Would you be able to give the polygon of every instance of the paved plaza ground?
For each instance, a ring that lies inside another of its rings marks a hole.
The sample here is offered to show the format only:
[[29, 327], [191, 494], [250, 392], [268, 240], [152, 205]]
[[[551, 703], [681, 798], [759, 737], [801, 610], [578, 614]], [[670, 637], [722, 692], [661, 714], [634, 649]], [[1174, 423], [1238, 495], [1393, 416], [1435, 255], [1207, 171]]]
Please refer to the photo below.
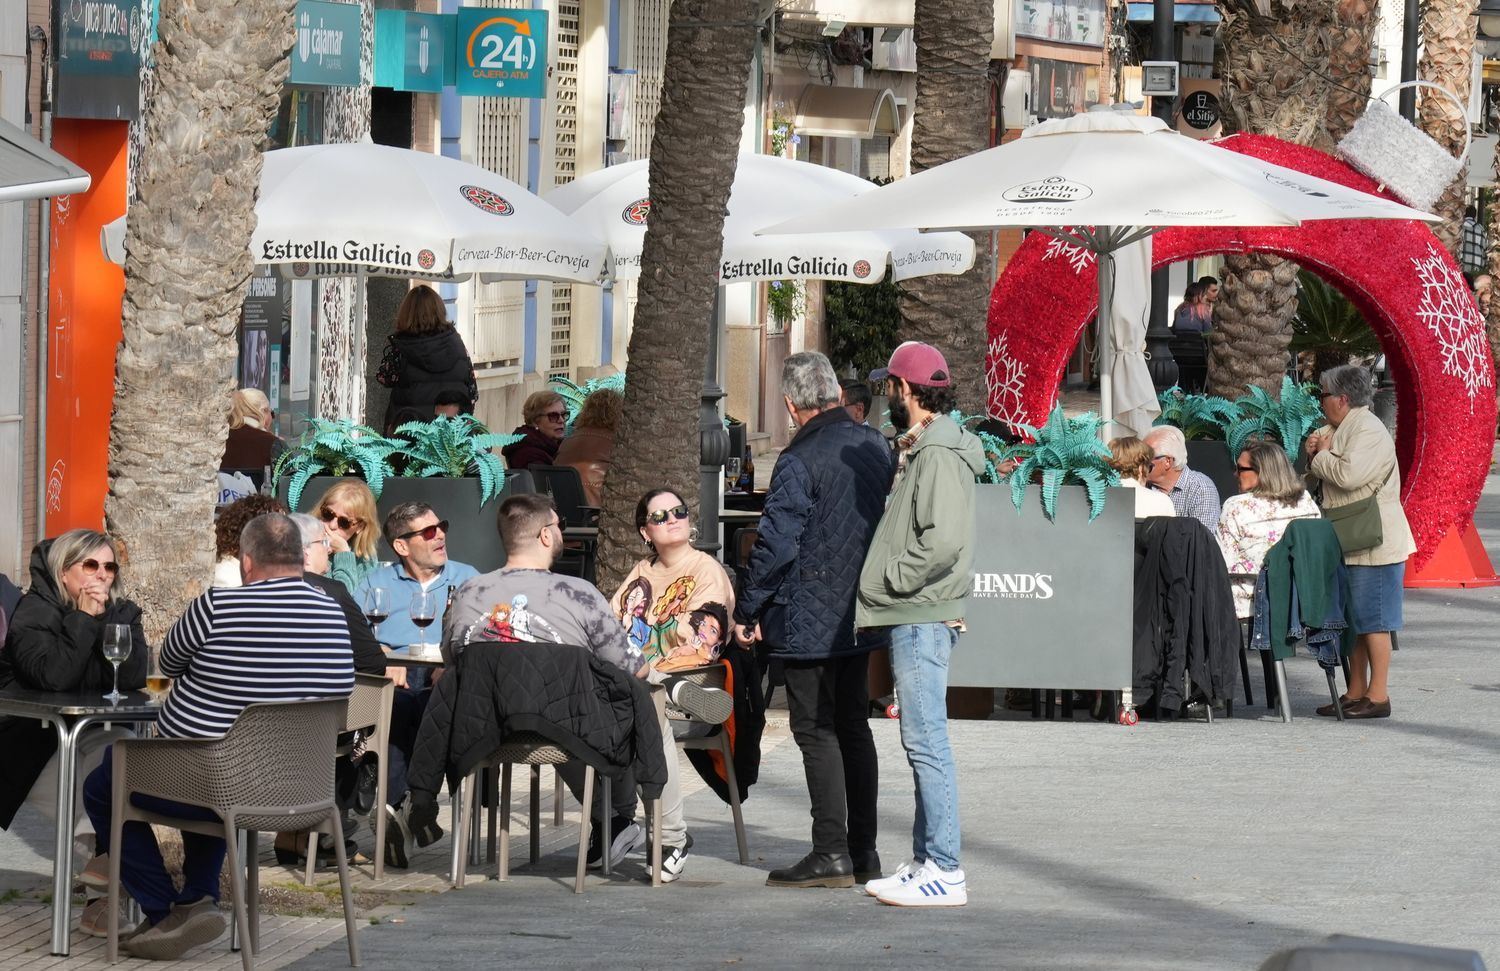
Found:
[[[1500, 873], [1494, 836], [1500, 817], [1500, 663], [1494, 631], [1500, 616], [1500, 589], [1410, 591], [1392, 682], [1393, 719], [1339, 724], [1310, 714], [1327, 696], [1319, 668], [1302, 658], [1289, 666], [1295, 721], [1286, 726], [1256, 707], [1237, 706], [1233, 721], [1119, 727], [1108, 723], [1013, 720], [954, 723], [971, 904], [954, 911], [908, 911], [883, 906], [855, 891], [765, 889], [765, 871], [796, 860], [808, 847], [807, 801], [800, 760], [779, 711], [770, 726], [761, 778], [745, 807], [753, 864], [738, 866], [728, 809], [699, 785], [686, 800], [695, 845], [684, 879], [657, 891], [648, 886], [638, 857], [610, 879], [593, 876], [583, 897], [571, 894], [573, 814], [562, 830], [546, 825], [543, 863], [534, 870], [524, 865], [524, 824], [516, 823], [518, 866], [507, 884], [487, 879], [444, 893], [448, 838], [420, 856], [411, 875], [395, 873], [378, 885], [360, 868], [361, 940], [365, 968], [574, 967], [949, 967], [1136, 969], [1254, 968], [1274, 950], [1338, 932], [1476, 949], [1500, 969]], [[0, 969], [103, 968], [102, 947], [77, 933], [71, 960], [48, 957], [45, 895], [50, 865], [14, 833], [0, 836]], [[276, 944], [262, 966], [325, 971], [347, 967], [341, 921], [317, 914], [327, 895], [299, 894], [289, 871], [267, 866], [278, 915], [264, 918]], [[911, 783], [894, 722], [873, 722], [883, 770], [881, 856], [893, 867], [910, 851]], [[1500, 477], [1490, 477], [1478, 522], [1492, 559], [1500, 563]], [[237, 968], [223, 940], [171, 967]], [[1263, 701], [1260, 672], [1252, 671], [1254, 692]]]

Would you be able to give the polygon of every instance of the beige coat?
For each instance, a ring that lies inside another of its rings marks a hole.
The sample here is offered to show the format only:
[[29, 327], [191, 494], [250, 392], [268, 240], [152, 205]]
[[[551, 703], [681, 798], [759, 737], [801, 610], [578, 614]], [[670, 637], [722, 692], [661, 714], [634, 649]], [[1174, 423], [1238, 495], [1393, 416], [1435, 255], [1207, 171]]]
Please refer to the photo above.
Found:
[[[1307, 479], [1310, 487], [1318, 480], [1322, 481], [1322, 505], [1326, 508], [1341, 506], [1377, 494], [1382, 523], [1383, 541], [1379, 546], [1345, 554], [1345, 564], [1352, 566], [1377, 566], [1402, 562], [1417, 550], [1400, 502], [1400, 471], [1397, 467], [1394, 441], [1382, 421], [1365, 406], [1352, 409], [1336, 429], [1325, 425], [1317, 434], [1332, 432], [1332, 447], [1312, 456]], [[1381, 485], [1389, 469], [1391, 477]]]

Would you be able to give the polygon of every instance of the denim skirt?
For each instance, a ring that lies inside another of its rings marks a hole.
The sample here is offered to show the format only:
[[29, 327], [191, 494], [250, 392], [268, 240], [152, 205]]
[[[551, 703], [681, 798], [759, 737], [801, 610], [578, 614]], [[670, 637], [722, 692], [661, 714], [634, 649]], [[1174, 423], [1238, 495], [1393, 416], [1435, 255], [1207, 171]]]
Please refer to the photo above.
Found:
[[1404, 561], [1392, 564], [1375, 566], [1347, 566], [1354, 630], [1358, 634], [1402, 630], [1402, 613]]

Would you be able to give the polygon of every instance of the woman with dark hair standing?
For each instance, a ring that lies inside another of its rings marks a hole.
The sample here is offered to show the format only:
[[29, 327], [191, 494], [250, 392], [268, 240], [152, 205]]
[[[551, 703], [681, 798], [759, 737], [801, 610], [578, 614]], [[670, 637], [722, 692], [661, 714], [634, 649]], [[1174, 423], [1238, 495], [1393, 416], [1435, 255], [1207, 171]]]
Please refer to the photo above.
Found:
[[379, 383], [391, 389], [385, 424], [388, 428], [395, 414], [403, 408], [415, 408], [428, 416], [432, 415], [439, 395], [446, 391], [460, 391], [472, 405], [477, 402], [478, 391], [471, 360], [461, 338], [448, 320], [443, 300], [430, 286], [418, 285], [407, 294], [398, 310], [395, 333], [391, 336], [377, 373]]
[[[1401, 481], [1394, 441], [1382, 421], [1370, 411], [1374, 387], [1368, 370], [1348, 364], [1327, 370], [1320, 377], [1321, 408], [1330, 423], [1309, 435], [1304, 448], [1310, 457], [1308, 482], [1321, 484], [1323, 509], [1334, 509], [1375, 496], [1381, 528], [1378, 543], [1363, 549], [1344, 549], [1356, 643], [1350, 662], [1348, 694], [1339, 700], [1346, 718], [1384, 718], [1391, 714], [1387, 683], [1392, 650], [1392, 633], [1402, 628], [1404, 564], [1416, 547], [1400, 501]], [[1334, 715], [1331, 705], [1318, 709], [1319, 715]]]

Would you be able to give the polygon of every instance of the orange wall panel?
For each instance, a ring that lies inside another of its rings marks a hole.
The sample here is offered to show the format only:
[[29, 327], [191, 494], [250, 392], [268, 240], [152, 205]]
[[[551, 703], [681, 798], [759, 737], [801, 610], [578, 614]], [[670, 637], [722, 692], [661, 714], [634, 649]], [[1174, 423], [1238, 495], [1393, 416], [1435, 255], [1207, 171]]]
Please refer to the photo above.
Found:
[[102, 528], [107, 487], [107, 447], [113, 403], [116, 353], [122, 334], [123, 269], [106, 260], [100, 244], [102, 227], [125, 213], [128, 124], [123, 122], [59, 119], [54, 122], [53, 148], [88, 171], [94, 180], [88, 193], [56, 198], [51, 208], [51, 272], [49, 293], [46, 455], [47, 470], [46, 535], [53, 536], [72, 528]]

